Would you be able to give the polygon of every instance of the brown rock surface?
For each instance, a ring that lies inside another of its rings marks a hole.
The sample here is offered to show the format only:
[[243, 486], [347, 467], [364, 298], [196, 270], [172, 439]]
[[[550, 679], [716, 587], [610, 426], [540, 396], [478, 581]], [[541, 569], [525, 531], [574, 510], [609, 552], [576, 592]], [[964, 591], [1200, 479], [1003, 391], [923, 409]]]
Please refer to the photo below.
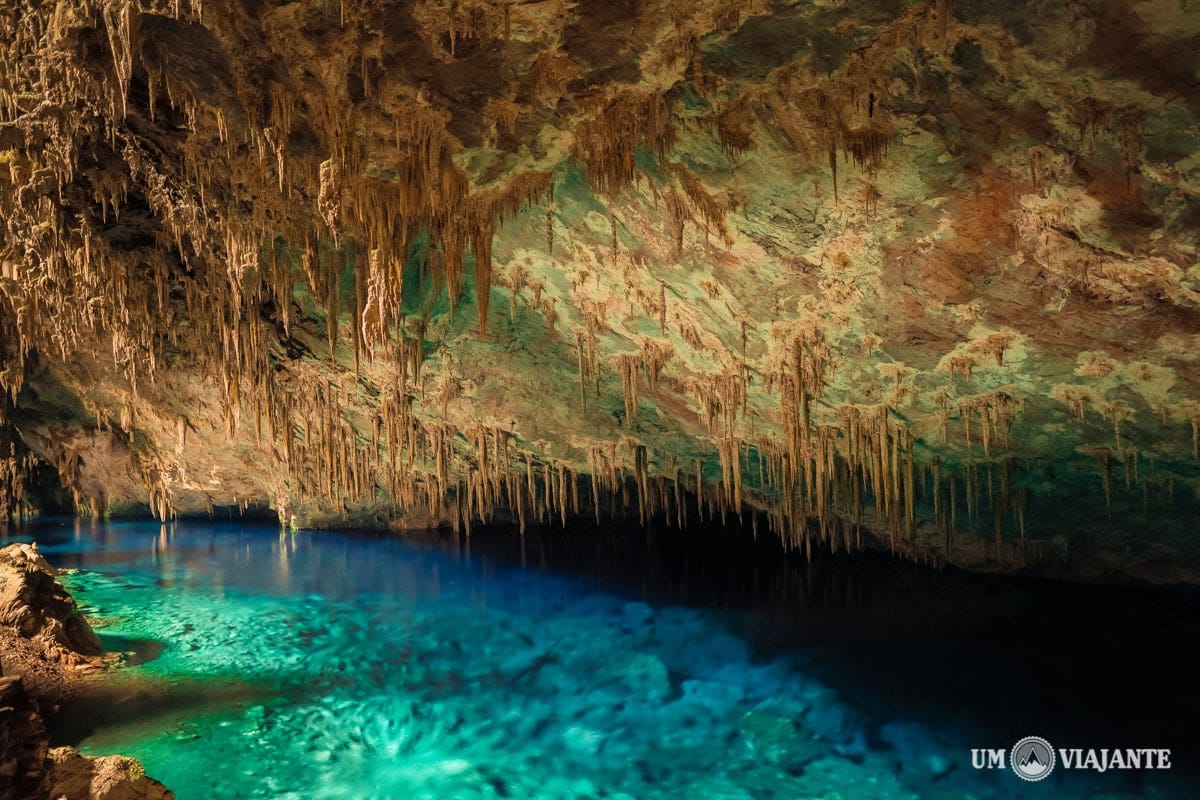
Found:
[[35, 704], [26, 696], [20, 677], [3, 675], [0, 679], [0, 800], [20, 800], [43, 796], [47, 776], [49, 747], [47, 730]]
[[104, 653], [100, 641], [66, 589], [56, 580], [54, 568], [37, 552], [36, 545], [12, 544], [0, 550], [0, 625], [10, 626], [18, 635], [39, 645], [48, 659], [74, 664], [83, 661], [79, 657], [95, 657]]
[[97, 758], [85, 757], [69, 747], [50, 748], [47, 729], [36, 704], [26, 693], [19, 676], [0, 677], [0, 800], [169, 800], [175, 794], [147, 776], [138, 761], [126, 757], [114, 756]]
[[68, 800], [171, 800], [175, 795], [160, 783], [147, 776], [140, 763], [133, 759], [121, 756], [90, 758], [79, 755], [72, 747], [58, 747], [49, 752], [50, 765], [47, 797]]
[[37, 552], [36, 545], [12, 544], [0, 549], [0, 758], [0, 800], [43, 800], [47, 798], [75, 800], [162, 800], [175, 796], [159, 783], [146, 777], [138, 761], [120, 756], [100, 758], [83, 757], [70, 748], [49, 749], [49, 737], [42, 710], [54, 712], [90, 685], [98, 688], [104, 664], [102, 644], [70, 595], [55, 578], [55, 569]]

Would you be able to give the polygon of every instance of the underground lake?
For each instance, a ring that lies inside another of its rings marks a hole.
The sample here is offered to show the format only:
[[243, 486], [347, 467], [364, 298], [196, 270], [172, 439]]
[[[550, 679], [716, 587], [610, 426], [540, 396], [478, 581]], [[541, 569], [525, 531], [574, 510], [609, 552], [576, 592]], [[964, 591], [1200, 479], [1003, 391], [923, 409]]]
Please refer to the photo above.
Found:
[[[575, 532], [478, 529], [471, 539], [446, 535], [417, 540], [357, 533], [289, 533], [262, 523], [44, 520], [10, 532], [8, 541], [37, 541], [110, 650], [124, 655], [115, 683], [65, 709], [52, 735], [92, 756], [119, 753], [136, 757], [183, 800], [203, 798], [1010, 798], [1189, 798], [1197, 796], [1196, 732], [1200, 629], [1193, 598], [1140, 590], [935, 570], [881, 556], [779, 558], [773, 542], [749, 540], [739, 533], [597, 528]], [[1044, 737], [1058, 749], [1171, 748], [1171, 770], [1059, 769], [1046, 781], [1028, 783], [1008, 769], [975, 769], [972, 750], [1005, 749], [1029, 734]]]

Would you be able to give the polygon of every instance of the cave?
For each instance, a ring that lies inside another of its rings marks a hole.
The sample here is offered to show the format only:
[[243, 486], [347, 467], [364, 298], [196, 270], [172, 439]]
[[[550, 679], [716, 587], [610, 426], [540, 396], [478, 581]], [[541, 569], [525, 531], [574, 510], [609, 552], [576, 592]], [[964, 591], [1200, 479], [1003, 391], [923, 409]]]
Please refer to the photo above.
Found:
[[1200, 793], [1200, 262], [1200, 4], [1193, 0], [338, 0], [0, 0], [0, 687], [0, 799], [262, 798], [1194, 798]]

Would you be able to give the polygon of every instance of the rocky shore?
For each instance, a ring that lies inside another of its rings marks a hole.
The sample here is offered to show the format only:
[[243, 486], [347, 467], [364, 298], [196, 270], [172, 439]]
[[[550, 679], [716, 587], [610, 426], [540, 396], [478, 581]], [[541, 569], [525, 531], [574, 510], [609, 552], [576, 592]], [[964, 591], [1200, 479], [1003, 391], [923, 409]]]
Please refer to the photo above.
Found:
[[169, 800], [175, 794], [147, 776], [138, 761], [120, 756], [97, 758], [82, 756], [70, 747], [51, 748], [46, 718], [52, 716], [83, 691], [103, 681], [112, 661], [104, 656], [102, 644], [63, 586], [57, 581], [55, 569], [37, 552], [36, 545], [12, 544], [0, 550], [0, 706], [0, 800]]

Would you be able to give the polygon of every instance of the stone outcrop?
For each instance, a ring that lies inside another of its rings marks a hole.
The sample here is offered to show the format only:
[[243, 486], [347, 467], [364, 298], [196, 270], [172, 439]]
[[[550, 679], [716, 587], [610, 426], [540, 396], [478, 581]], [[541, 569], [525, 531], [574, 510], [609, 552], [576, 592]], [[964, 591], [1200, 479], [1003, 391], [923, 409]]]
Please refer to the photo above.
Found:
[[54, 568], [37, 552], [36, 545], [14, 544], [0, 549], [0, 689], [0, 800], [169, 800], [174, 794], [147, 776], [138, 761], [120, 756], [93, 758], [80, 755], [71, 748], [51, 748], [43, 710], [54, 711], [72, 696], [87, 675], [94, 679], [104, 665], [102, 644], [64, 587], [57, 581]]
[[160, 783], [148, 777], [139, 762], [128, 757], [116, 756], [92, 758], [79, 755], [73, 748], [59, 747], [49, 751], [48, 797], [53, 799], [80, 800], [172, 800], [174, 794]]
[[171, 800], [175, 794], [147, 776], [137, 760], [119, 756], [94, 758], [82, 756], [71, 747], [50, 748], [47, 728], [35, 702], [28, 696], [19, 676], [0, 677], [0, 800]]
[[56, 580], [54, 568], [36, 551], [36, 545], [14, 544], [0, 550], [0, 625], [9, 626], [15, 633], [39, 646], [48, 660], [76, 664], [101, 655], [104, 647], [66, 589]]

